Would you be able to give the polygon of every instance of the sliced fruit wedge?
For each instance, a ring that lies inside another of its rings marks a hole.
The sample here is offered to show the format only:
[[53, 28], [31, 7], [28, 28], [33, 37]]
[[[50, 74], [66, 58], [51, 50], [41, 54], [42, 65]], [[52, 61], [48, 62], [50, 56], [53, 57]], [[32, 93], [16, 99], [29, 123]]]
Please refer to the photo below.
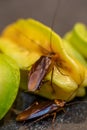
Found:
[[[30, 54], [34, 53], [38, 53], [38, 55], [39, 55], [37, 59], [39, 59], [39, 57], [43, 55], [47, 56], [51, 53], [53, 52], [57, 54], [58, 56], [58, 64], [61, 64], [61, 69], [63, 74], [64, 72], [64, 76], [62, 73], [62, 76], [59, 77], [59, 72], [61, 76], [61, 72], [56, 69], [54, 70], [54, 74], [53, 81], [52, 81], [58, 89], [61, 88], [61, 91], [66, 90], [67, 94], [67, 98], [71, 95], [73, 95], [69, 93], [75, 93], [75, 92], [84, 80], [85, 74], [85, 69], [76, 58], [68, 54], [66, 50], [63, 45], [63, 42], [59, 35], [58, 35], [49, 28], [48, 27], [44, 25], [39, 22], [32, 19], [28, 19], [26, 20], [22, 19], [10, 25], [3, 31], [2, 36], [3, 38], [8, 39], [9, 39], [14, 42], [17, 46], [22, 47], [29, 51], [31, 59], [35, 58], [34, 57], [34, 54], [33, 56]], [[54, 95], [53, 94], [50, 90], [50, 93], [51, 97], [47, 95], [44, 92], [45, 87], [40, 87], [44, 89], [40, 91], [42, 91], [42, 95], [45, 97], [51, 98]], [[46, 76], [46, 79], [50, 81], [51, 81], [51, 73]], [[62, 94], [59, 96], [57, 92], [58, 97], [55, 98], [62, 98], [61, 96]], [[49, 91], [52, 85], [48, 85]], [[5, 53], [3, 49], [1, 50]], [[63, 100], [65, 97], [64, 95]], [[37, 93], [40, 94], [41, 94], [41, 93]]]
[[65, 38], [70, 41], [73, 46], [74, 48], [75, 46], [75, 50], [76, 48], [78, 52], [79, 51], [86, 59], [87, 57], [87, 28], [84, 24], [80, 23], [76, 23], [70, 32], [66, 34]]
[[[14, 43], [14, 41], [12, 41], [9, 39], [4, 38], [0, 38], [0, 50], [5, 54], [9, 56], [15, 60], [19, 67], [19, 68], [24, 70], [25, 68], [25, 70], [29, 68], [30, 66], [31, 68], [31, 66], [40, 56], [38, 53], [29, 51], [26, 49], [22, 47], [17, 44]], [[31, 58], [32, 57], [34, 58]]]

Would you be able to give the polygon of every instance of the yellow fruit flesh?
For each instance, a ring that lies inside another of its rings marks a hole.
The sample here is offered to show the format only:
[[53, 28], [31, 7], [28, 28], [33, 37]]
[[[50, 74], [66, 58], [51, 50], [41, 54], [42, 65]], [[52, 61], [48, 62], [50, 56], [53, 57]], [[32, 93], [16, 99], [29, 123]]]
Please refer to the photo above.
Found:
[[[3, 38], [9, 39], [15, 43], [15, 44], [20, 46], [24, 48], [29, 51], [30, 55], [29, 56], [32, 60], [37, 53], [37, 59], [36, 58], [33, 60], [33, 63], [35, 63], [35, 59], [37, 60], [41, 55], [49, 56], [48, 55], [53, 52], [57, 54], [58, 57], [57, 62], [58, 60], [58, 64], [62, 64], [61, 69], [64, 73], [64, 75], [60, 76], [60, 77], [58, 76], [62, 74], [56, 70], [54, 70], [54, 75], [56, 75], [56, 78], [53, 78], [53, 81], [52, 81], [55, 85], [57, 87], [56, 90], [61, 89], [60, 94], [57, 92], [56, 96], [54, 96], [56, 98], [66, 99], [65, 96], [66, 98], [65, 94], [63, 97], [64, 92], [66, 91], [67, 98], [68, 97], [70, 97], [67, 95], [72, 95], [69, 93], [75, 93], [75, 89], [76, 91], [79, 85], [80, 86], [81, 84], [84, 80], [85, 74], [85, 70], [84, 68], [79, 62], [76, 58], [68, 54], [63, 45], [63, 42], [61, 38], [49, 28], [39, 22], [36, 21], [31, 19], [25, 20], [22, 19], [13, 24], [8, 26], [3, 32], [2, 35]], [[44, 92], [46, 90], [44, 90], [45, 88], [41, 87], [43, 88], [39, 94], [45, 96], [43, 97], [47, 97]], [[46, 77], [50, 82], [51, 78], [51, 74], [50, 74]], [[53, 98], [53, 96], [53, 95], [50, 90], [50, 93], [48, 97]], [[49, 91], [51, 86], [49, 85], [48, 84]], [[32, 65], [30, 62], [27, 64]], [[34, 54], [33, 56], [31, 55]], [[51, 38], [51, 42], [50, 40]], [[69, 80], [66, 80], [67, 79]]]
[[[39, 22], [36, 21], [32, 19], [30, 19], [24, 20], [22, 19], [7, 27], [4, 31], [2, 36], [9, 39], [13, 40], [15, 43], [19, 44], [25, 48], [29, 50], [29, 52], [38, 52], [39, 55], [47, 55], [51, 52], [57, 53], [60, 60], [59, 61], [59, 62], [62, 61], [63, 68], [67, 70], [65, 71], [70, 74], [71, 77], [75, 80], [77, 84], [80, 84], [84, 78], [84, 70], [83, 68], [77, 60], [72, 57], [69, 56], [65, 50], [62, 44], [62, 41], [60, 37], [49, 28]], [[49, 40], [51, 39], [51, 41]], [[51, 35], [51, 38], [50, 37]], [[79, 71], [80, 70], [82, 71]]]

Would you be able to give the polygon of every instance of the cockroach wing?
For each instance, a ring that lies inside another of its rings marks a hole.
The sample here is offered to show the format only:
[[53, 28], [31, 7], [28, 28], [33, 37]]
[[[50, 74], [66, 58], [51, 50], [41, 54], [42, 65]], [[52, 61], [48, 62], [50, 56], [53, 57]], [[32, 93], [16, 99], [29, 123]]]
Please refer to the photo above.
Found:
[[28, 89], [30, 91], [34, 91], [38, 89], [39, 88], [40, 88], [41, 81], [42, 81], [48, 70], [51, 64], [51, 58], [46, 56], [41, 56], [39, 60], [35, 62], [35, 63], [32, 67], [29, 74]]

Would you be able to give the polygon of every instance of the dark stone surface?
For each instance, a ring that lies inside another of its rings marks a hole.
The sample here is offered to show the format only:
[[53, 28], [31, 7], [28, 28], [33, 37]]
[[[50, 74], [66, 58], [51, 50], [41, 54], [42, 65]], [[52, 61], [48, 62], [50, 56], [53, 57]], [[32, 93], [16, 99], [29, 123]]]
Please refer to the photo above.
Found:
[[[0, 0], [0, 31], [7, 25], [11, 23], [20, 18], [29, 18], [31, 17], [40, 21], [51, 27], [58, 33], [61, 35], [62, 35], [67, 31], [71, 29], [73, 25], [77, 22], [82, 22], [87, 24], [87, 0]], [[76, 104], [71, 106], [68, 106], [65, 113], [61, 112], [57, 114], [57, 117], [54, 124], [54, 130], [71, 130], [69, 129], [76, 130], [86, 130], [87, 128], [87, 103], [85, 102], [80, 102]], [[15, 122], [15, 115], [11, 112], [9, 112], [5, 118], [1, 121], [0, 122], [0, 130], [18, 130], [20, 126], [22, 126], [22, 123], [19, 123]], [[50, 117], [45, 119], [44, 119], [35, 124], [31, 125], [30, 130], [52, 130], [52, 118]], [[19, 107], [23, 107], [22, 108], [26, 106], [27, 102], [28, 101], [24, 98], [28, 96], [26, 95], [25, 97], [22, 93], [22, 97], [24, 97], [23, 104], [20, 103]], [[58, 7], [56, 12], [56, 16], [54, 20], [54, 18], [56, 7]], [[33, 97], [29, 98], [31, 99], [29, 103], [31, 103], [31, 101]], [[86, 100], [87, 99], [86, 97], [82, 100]], [[23, 127], [22, 128], [22, 130], [26, 130]], [[20, 97], [19, 99], [16, 100], [20, 100]]]
[[[23, 123], [19, 123], [15, 121], [16, 116], [15, 115], [11, 110], [8, 113], [2, 121], [0, 121], [0, 130], [71, 130], [69, 129], [76, 130], [84, 130], [82, 129], [86, 130], [87, 128], [87, 124], [86, 126], [87, 122], [87, 97], [85, 97], [81, 100], [82, 99], [77, 99], [73, 101], [73, 105], [68, 105], [68, 106], [64, 108], [65, 112], [61, 111], [58, 112], [55, 120], [53, 124], [52, 123], [53, 116], [50, 116], [41, 120], [37, 122], [32, 124], [32, 121], [27, 121], [24, 126]], [[25, 93], [20, 93], [17, 98], [17, 101], [15, 103], [14, 108], [22, 109], [26, 108], [28, 104], [31, 104], [31, 101], [35, 99], [36, 98], [32, 95], [24, 94]], [[24, 128], [27, 126], [27, 129]]]

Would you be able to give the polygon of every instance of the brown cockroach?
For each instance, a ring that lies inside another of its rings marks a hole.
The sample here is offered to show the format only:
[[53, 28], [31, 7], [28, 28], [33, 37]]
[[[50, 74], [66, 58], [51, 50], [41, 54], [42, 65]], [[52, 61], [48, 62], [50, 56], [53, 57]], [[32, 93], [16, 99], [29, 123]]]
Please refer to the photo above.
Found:
[[[61, 64], [60, 66], [61, 62], [58, 66], [58, 62], [57, 62], [59, 58], [58, 54], [56, 54], [53, 50], [51, 45], [52, 35], [52, 28], [50, 31], [50, 39], [49, 37], [50, 41], [50, 43], [49, 47], [50, 45], [50, 49], [49, 51], [38, 43], [39, 42], [36, 42], [32, 39], [28, 39], [38, 46], [43, 54], [39, 59], [39, 60], [36, 61], [32, 67], [29, 73], [29, 77], [28, 88], [29, 91], [34, 91], [40, 88], [41, 83], [44, 78], [46, 75], [47, 74], [51, 71], [52, 71], [51, 80], [51, 86], [53, 90], [54, 93], [54, 89], [52, 83], [52, 81], [54, 68], [55, 65], [59, 72], [60, 71], [62, 73], [60, 70], [61, 66]], [[53, 28], [54, 22], [58, 8], [58, 3], [60, 6], [60, 1], [57, 1], [57, 4], [53, 17], [52, 25], [51, 25]], [[24, 36], [27, 38], [29, 37]]]
[[21, 113], [17, 116], [16, 120], [19, 121], [25, 121], [30, 120], [41, 117], [42, 118], [43, 118], [50, 115], [51, 114], [58, 111], [62, 110], [65, 105], [66, 102], [61, 100], [48, 100], [46, 101], [42, 101], [38, 103], [38, 102], [33, 103], [31, 106], [26, 109]]
[[[54, 92], [54, 90], [52, 84], [53, 73], [54, 67], [55, 66], [57, 66], [57, 61], [56, 63], [57, 59], [58, 56], [54, 54], [51, 54], [48, 56], [49, 55], [45, 56], [41, 56], [40, 59], [35, 62], [30, 71], [29, 74], [28, 89], [30, 91], [34, 91], [40, 88], [41, 83], [44, 78], [46, 75], [47, 74], [51, 71], [52, 71], [51, 78], [51, 86]], [[59, 71], [60, 71], [58, 67], [57, 67]]]

